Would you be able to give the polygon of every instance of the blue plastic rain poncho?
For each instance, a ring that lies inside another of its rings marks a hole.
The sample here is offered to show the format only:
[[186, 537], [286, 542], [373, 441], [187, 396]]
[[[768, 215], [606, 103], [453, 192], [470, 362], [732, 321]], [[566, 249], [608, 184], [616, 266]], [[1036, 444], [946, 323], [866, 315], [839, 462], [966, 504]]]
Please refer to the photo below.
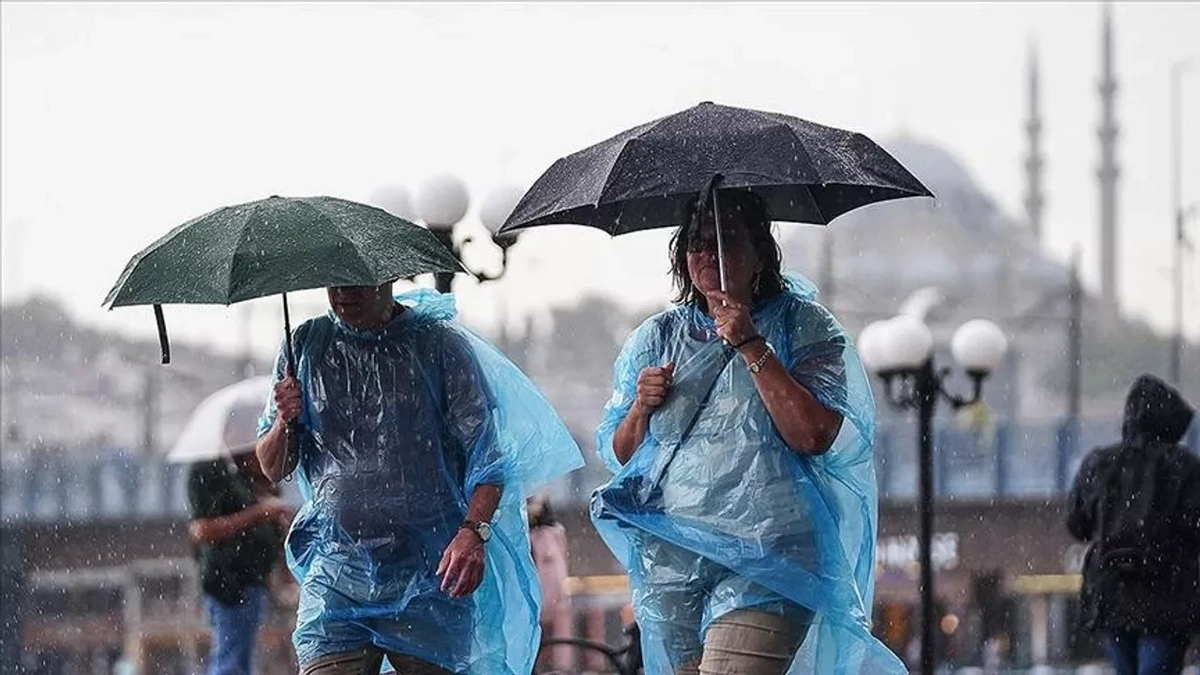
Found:
[[[526, 497], [538, 487], [582, 465], [579, 449], [558, 416], [525, 376], [497, 350], [475, 334], [450, 321], [455, 315], [453, 297], [421, 289], [396, 297], [407, 308], [378, 332], [356, 332], [331, 314], [306, 322], [295, 331], [294, 345], [305, 407], [299, 420], [304, 427], [296, 476], [304, 499], [287, 539], [287, 561], [301, 588], [294, 644], [300, 663], [373, 645], [386, 650], [410, 655], [458, 673], [528, 675], [538, 651], [540, 590], [530, 554], [524, 505]], [[478, 591], [458, 600], [441, 591], [435, 568], [464, 518], [470, 496], [479, 484], [503, 484], [503, 496], [493, 523], [493, 539], [486, 544], [486, 575]], [[268, 430], [277, 414], [271, 401], [259, 425], [260, 436]], [[276, 367], [276, 379], [282, 378], [283, 358]]]
[[[870, 633], [877, 498], [872, 452], [875, 410], [868, 380], [849, 338], [829, 312], [815, 302], [816, 290], [808, 281], [789, 275], [784, 292], [752, 309], [752, 319], [790, 373], [824, 405], [842, 414], [845, 421], [832, 448], [821, 456], [802, 456], [787, 447], [775, 428], [743, 360], [717, 338], [713, 320], [692, 303], [650, 317], [628, 339], [615, 365], [615, 390], [597, 434], [599, 452], [615, 474], [593, 497], [592, 518], [603, 538], [630, 573], [636, 618], [641, 626], [646, 672], [661, 675], [699, 657], [704, 633], [712, 621], [733, 610], [751, 608], [783, 615], [812, 626], [788, 673], [904, 673], [902, 662]], [[637, 377], [643, 368], [662, 365], [675, 361], [674, 385], [664, 404], [653, 413], [646, 438], [626, 465], [620, 466], [613, 449], [613, 435], [635, 401]]]

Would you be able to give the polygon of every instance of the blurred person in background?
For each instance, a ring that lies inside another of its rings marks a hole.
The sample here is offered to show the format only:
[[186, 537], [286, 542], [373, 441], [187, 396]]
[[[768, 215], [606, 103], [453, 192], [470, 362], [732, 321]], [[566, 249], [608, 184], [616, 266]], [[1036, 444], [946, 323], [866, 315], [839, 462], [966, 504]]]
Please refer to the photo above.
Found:
[[[284, 523], [282, 519], [276, 523], [281, 544], [278, 549], [276, 559], [267, 580], [268, 595], [277, 605], [295, 610], [298, 601], [299, 587], [287, 567], [285, 550], [282, 543], [286, 537], [290, 520]], [[279, 483], [272, 482], [264, 474], [259, 463], [255, 461], [249, 472], [255, 495], [261, 500], [283, 499], [283, 492]], [[254, 425], [257, 426], [257, 416], [259, 411], [255, 411]], [[294, 517], [294, 509], [290, 510]]]
[[1154, 376], [1144, 375], [1134, 382], [1126, 400], [1121, 442], [1094, 450], [1083, 460], [1069, 495], [1067, 527], [1073, 536], [1090, 545], [1084, 560], [1080, 618], [1085, 628], [1102, 633], [1108, 654], [1119, 675], [1175, 675], [1181, 672], [1189, 641], [1200, 629], [1200, 460], [1180, 444], [1196, 414], [1178, 391]]
[[[529, 523], [531, 552], [537, 571], [542, 593], [542, 604], [539, 619], [543, 638], [568, 638], [573, 636], [573, 619], [571, 599], [565, 588], [569, 568], [566, 530], [552, 510], [548, 491], [538, 491], [527, 500], [527, 518]], [[556, 645], [540, 652], [538, 667], [567, 672], [574, 666], [574, 648], [569, 645]]]
[[[295, 511], [263, 485], [269, 485], [259, 467], [253, 442], [233, 446], [229, 456], [193, 463], [189, 469], [188, 494], [190, 517], [189, 531], [192, 542], [198, 546], [199, 568], [205, 609], [211, 630], [211, 643], [207, 671], [209, 675], [251, 675], [256, 638], [268, 596], [268, 580], [279, 561], [283, 537]], [[248, 419], [231, 419], [226, 430], [236, 427], [239, 421], [248, 428], [249, 437], [253, 439], [254, 419], [252, 414]]]

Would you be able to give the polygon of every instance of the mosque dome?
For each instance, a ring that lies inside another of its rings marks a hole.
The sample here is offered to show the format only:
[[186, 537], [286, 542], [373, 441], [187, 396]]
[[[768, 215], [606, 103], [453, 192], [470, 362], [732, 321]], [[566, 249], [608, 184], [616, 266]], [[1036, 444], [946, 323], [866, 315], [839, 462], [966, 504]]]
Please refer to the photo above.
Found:
[[880, 144], [937, 195], [949, 192], [981, 192], [975, 180], [960, 160], [944, 147], [928, 142], [917, 140], [907, 136], [903, 136]]

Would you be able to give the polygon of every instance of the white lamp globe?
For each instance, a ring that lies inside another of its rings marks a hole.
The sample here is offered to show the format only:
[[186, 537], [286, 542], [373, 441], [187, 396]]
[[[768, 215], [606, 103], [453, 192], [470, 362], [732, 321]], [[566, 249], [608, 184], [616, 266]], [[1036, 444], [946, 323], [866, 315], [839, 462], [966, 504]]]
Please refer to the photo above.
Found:
[[480, 220], [493, 236], [499, 231], [523, 196], [525, 191], [515, 185], [501, 185], [487, 194], [480, 207]]
[[869, 371], [878, 373], [889, 369], [889, 365], [886, 361], [885, 344], [886, 339], [887, 321], [876, 321], [867, 325], [859, 335], [856, 345], [858, 354], [864, 365]]
[[409, 192], [405, 187], [398, 185], [388, 185], [376, 190], [369, 199], [369, 203], [393, 215], [410, 221], [417, 219], [411, 196]]
[[889, 369], [915, 370], [924, 364], [931, 356], [933, 347], [933, 334], [924, 322], [914, 316], [902, 315], [889, 320], [884, 331], [883, 361]]
[[951, 351], [954, 359], [967, 373], [983, 375], [991, 372], [998, 367], [1006, 352], [1008, 343], [1006, 336], [1000, 327], [988, 320], [976, 319], [963, 324], [955, 333], [951, 341]]
[[464, 217], [469, 206], [469, 197], [467, 187], [463, 180], [451, 174], [440, 174], [425, 179], [419, 188], [416, 201], [416, 213], [432, 231], [449, 231]]

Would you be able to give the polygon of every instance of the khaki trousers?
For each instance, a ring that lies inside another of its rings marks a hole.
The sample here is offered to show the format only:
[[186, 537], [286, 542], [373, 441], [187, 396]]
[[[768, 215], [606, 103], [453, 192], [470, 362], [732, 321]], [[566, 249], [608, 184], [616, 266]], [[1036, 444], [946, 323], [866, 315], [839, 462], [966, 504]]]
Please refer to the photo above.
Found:
[[797, 625], [782, 615], [752, 610], [739, 610], [730, 613], [713, 622], [706, 633], [701, 659], [677, 667], [674, 675], [784, 675], [809, 630], [807, 625]]

